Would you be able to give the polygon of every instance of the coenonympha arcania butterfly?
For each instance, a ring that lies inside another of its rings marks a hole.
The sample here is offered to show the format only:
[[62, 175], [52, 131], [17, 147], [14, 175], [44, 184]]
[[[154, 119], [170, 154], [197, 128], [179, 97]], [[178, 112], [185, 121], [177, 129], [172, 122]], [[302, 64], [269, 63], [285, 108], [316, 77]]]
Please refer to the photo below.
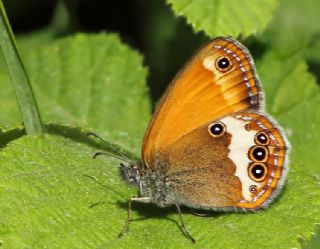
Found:
[[277, 123], [264, 110], [264, 97], [251, 55], [243, 45], [233, 39], [220, 37], [211, 41], [198, 50], [172, 81], [161, 100], [146, 131], [142, 148], [142, 162], [131, 162], [127, 165], [121, 164], [120, 170], [126, 181], [137, 186], [140, 192], [138, 197], [130, 199], [129, 204], [128, 220], [120, 235], [121, 236], [126, 232], [130, 219], [130, 213], [131, 201], [154, 203], [161, 207], [176, 205], [185, 235], [194, 241], [185, 228], [182, 219], [180, 205], [198, 209], [226, 211], [235, 210], [255, 210], [266, 207], [272, 202], [279, 193], [286, 177], [288, 160], [289, 144], [284, 133]]

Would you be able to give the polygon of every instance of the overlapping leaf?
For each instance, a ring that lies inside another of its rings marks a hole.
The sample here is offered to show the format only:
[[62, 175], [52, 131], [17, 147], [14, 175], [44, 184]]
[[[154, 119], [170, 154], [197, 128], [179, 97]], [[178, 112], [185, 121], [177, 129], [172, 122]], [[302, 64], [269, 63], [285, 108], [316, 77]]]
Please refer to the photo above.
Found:
[[[26, 59], [26, 65], [30, 74], [36, 98], [39, 104], [41, 114], [45, 122], [53, 121], [68, 124], [79, 125], [93, 130], [100, 135], [135, 152], [140, 151], [140, 147], [135, 145], [140, 144], [150, 113], [149, 101], [147, 95], [147, 90], [145, 86], [146, 70], [142, 65], [142, 58], [126, 46], [122, 45], [117, 35], [108, 35], [101, 34], [93, 36], [79, 35], [75, 37], [64, 39], [40, 50], [33, 51]], [[13, 124], [20, 122], [18, 109], [15, 103], [9, 78], [4, 70], [0, 75], [1, 99], [6, 104], [0, 105], [0, 123], [4, 125]], [[118, 132], [110, 132], [116, 128]], [[114, 103], [118, 103], [116, 109]]]
[[32, 247], [41, 248], [47, 246], [55, 248], [79, 248], [83, 247], [98, 248], [188, 248], [261, 248], [290, 248], [299, 246], [298, 237], [310, 238], [315, 223], [319, 221], [320, 195], [319, 185], [301, 167], [293, 166], [286, 187], [278, 201], [265, 211], [243, 214], [217, 214], [212, 217], [197, 217], [189, 213], [183, 216], [190, 231], [197, 240], [195, 246], [183, 236], [177, 224], [178, 218], [174, 209], [161, 209], [151, 205], [133, 205], [133, 218], [141, 218], [131, 222], [128, 234], [120, 240], [117, 235], [124, 224], [127, 210], [127, 199], [136, 192], [129, 188], [119, 177], [116, 161], [104, 158], [92, 159], [93, 149], [88, 146], [54, 136], [45, 137], [26, 137], [12, 143], [3, 150], [0, 158], [2, 183], [0, 188], [1, 196], [0, 208], [1, 212], [0, 239], [10, 248]]
[[[271, 46], [280, 54], [290, 55], [295, 54], [309, 50], [310, 42], [317, 42], [319, 39], [320, 28], [318, 24], [319, 20], [320, 2], [315, 0], [296, 1], [286, 0], [281, 0], [274, 16], [274, 18], [266, 30], [264, 37]], [[318, 53], [313, 54], [315, 57]]]
[[295, 56], [284, 57], [274, 52], [268, 52], [258, 63], [258, 67], [264, 87], [266, 91], [267, 109], [276, 116], [285, 129], [292, 144], [292, 163], [298, 164], [306, 170], [310, 170], [316, 174], [320, 174], [320, 167], [317, 160], [320, 150], [320, 146], [318, 142], [320, 138], [319, 130], [320, 126], [320, 110], [318, 107], [320, 104], [320, 90], [313, 75], [308, 72], [306, 64], [303, 60]]
[[263, 30], [271, 19], [274, 11], [277, 5], [277, 1], [275, 0], [270, 1], [266, 0], [261, 0], [257, 1], [251, 0], [250, 1], [244, 0], [237, 1], [227, 0], [223, 1], [215, 0], [168, 0], [166, 1], [172, 5], [172, 8], [176, 14], [185, 16], [188, 22], [193, 26], [196, 31], [202, 30], [208, 35], [214, 37], [223, 35], [227, 36], [228, 35], [236, 36], [240, 34], [246, 36]]

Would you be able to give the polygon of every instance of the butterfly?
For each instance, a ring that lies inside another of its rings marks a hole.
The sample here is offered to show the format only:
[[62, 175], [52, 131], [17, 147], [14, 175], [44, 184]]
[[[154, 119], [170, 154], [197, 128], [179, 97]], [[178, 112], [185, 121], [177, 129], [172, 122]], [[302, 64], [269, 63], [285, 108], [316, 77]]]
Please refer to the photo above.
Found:
[[197, 209], [222, 211], [243, 210], [255, 210], [267, 207], [276, 197], [280, 192], [286, 178], [288, 167], [289, 143], [282, 129], [277, 123], [264, 109], [264, 96], [251, 55], [247, 49], [239, 42], [230, 38], [219, 37], [209, 42], [199, 49], [175, 77], [164, 94], [151, 120], [145, 135], [142, 148], [142, 160], [138, 162], [131, 162], [126, 165], [121, 162], [120, 171], [125, 180], [139, 188], [139, 197], [131, 198], [129, 202], [128, 219], [120, 235], [121, 236], [127, 231], [130, 219], [131, 201], [154, 203], [161, 207], [176, 206], [178, 211], [183, 231], [187, 237], [194, 241], [186, 229], [182, 219], [180, 206], [185, 206]]

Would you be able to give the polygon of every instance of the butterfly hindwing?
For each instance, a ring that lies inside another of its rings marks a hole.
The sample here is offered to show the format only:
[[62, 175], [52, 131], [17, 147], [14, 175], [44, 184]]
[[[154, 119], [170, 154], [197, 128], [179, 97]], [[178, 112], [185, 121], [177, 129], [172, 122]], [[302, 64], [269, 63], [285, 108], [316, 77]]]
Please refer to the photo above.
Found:
[[[269, 200], [277, 195], [285, 177], [287, 169], [288, 144], [279, 127], [270, 117], [255, 112], [228, 115], [218, 120], [212, 121], [194, 130], [169, 146], [159, 159], [169, 165], [167, 173], [172, 194], [182, 204], [197, 208], [212, 209], [241, 208], [248, 209], [255, 209], [266, 206]], [[223, 133], [215, 134], [213, 129], [216, 124], [223, 126]]]

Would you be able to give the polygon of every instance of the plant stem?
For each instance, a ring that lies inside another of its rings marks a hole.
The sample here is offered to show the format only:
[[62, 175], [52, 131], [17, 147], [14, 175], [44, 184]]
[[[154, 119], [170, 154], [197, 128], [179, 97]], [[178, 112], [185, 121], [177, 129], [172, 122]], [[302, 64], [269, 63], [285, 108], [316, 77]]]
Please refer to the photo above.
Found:
[[16, 44], [15, 39], [8, 20], [2, 1], [0, 0], [0, 43], [6, 63], [8, 68], [20, 109], [27, 134], [43, 133], [43, 130], [39, 112], [34, 98], [29, 78], [23, 64]]

